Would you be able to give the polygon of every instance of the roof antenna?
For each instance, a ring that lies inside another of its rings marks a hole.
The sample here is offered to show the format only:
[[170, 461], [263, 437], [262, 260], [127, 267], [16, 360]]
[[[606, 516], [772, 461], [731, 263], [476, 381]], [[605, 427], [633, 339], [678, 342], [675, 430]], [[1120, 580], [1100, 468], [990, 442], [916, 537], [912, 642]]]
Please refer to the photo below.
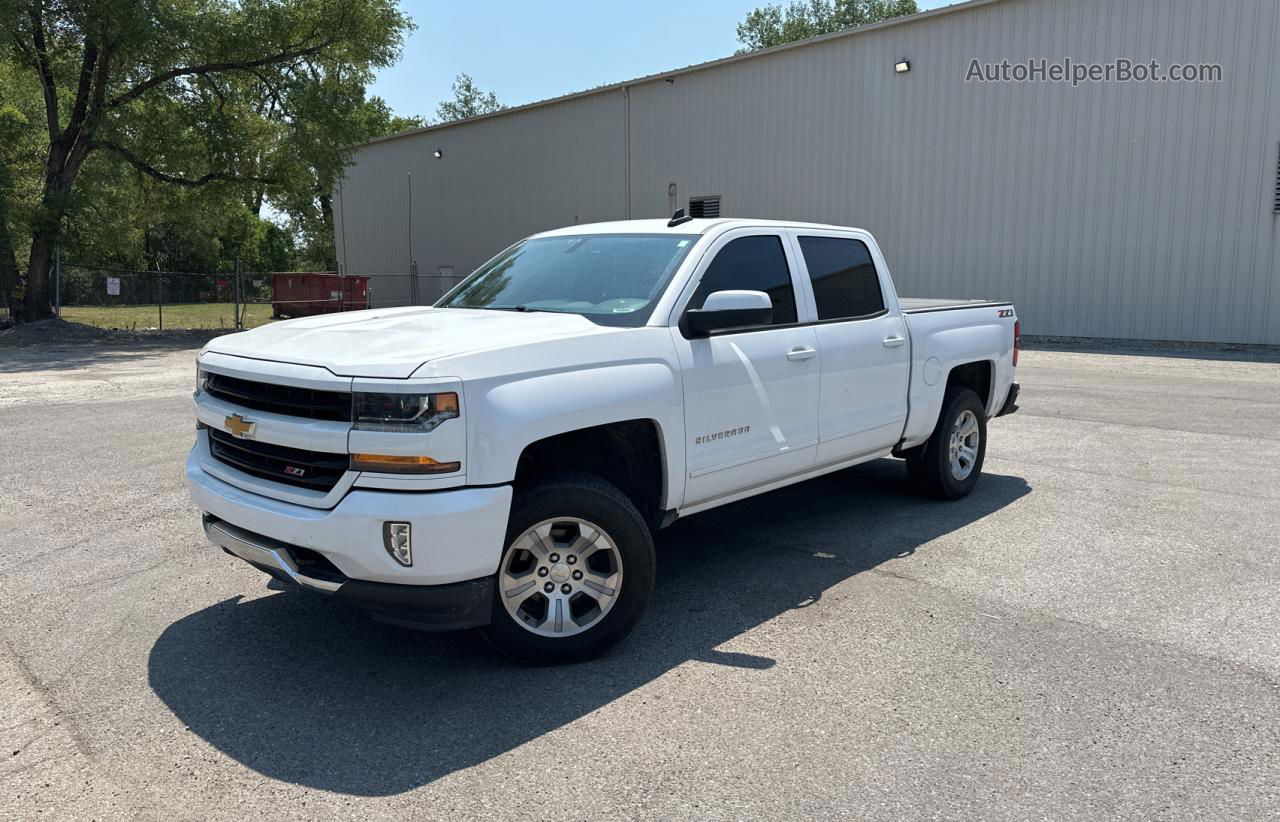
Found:
[[669, 228], [678, 226], [684, 223], [691, 221], [693, 217], [685, 215], [685, 210], [682, 208], [676, 210], [667, 225]]

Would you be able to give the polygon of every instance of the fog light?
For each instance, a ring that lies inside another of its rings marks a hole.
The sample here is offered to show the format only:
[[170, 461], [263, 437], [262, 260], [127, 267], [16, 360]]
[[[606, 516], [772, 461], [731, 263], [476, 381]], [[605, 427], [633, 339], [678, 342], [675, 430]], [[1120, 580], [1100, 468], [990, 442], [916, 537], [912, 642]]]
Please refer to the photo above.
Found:
[[384, 547], [394, 560], [407, 568], [412, 565], [411, 538], [411, 523], [386, 521], [383, 526], [383, 533]]

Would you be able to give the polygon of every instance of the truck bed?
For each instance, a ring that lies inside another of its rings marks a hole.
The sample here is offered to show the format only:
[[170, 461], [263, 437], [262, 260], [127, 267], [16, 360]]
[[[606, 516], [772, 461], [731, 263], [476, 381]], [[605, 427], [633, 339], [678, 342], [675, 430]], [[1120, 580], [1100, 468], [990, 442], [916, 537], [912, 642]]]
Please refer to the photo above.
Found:
[[904, 314], [912, 314], [963, 309], [990, 306], [999, 306], [1012, 305], [1008, 302], [977, 299], [973, 300], [964, 300], [933, 298], [913, 298], [899, 297], [899, 305]]

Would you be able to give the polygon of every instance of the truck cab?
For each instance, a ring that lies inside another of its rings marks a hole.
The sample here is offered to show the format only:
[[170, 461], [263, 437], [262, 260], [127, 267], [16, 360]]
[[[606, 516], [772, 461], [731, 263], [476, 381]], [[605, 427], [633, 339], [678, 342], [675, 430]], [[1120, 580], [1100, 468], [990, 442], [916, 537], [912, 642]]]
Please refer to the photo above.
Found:
[[212, 543], [285, 582], [356, 603], [381, 620], [430, 629], [481, 627], [499, 650], [528, 661], [565, 661], [600, 654], [624, 637], [639, 619], [654, 580], [653, 532], [679, 518], [869, 460], [898, 455], [918, 490], [951, 501], [968, 495], [981, 474], [988, 420], [1016, 409], [1017, 319], [1012, 305], [1000, 301], [900, 300], [875, 238], [860, 229], [778, 221], [673, 219], [580, 225], [534, 235], [500, 252], [433, 306], [379, 309], [284, 321], [212, 341], [198, 356], [197, 441], [187, 462], [188, 482]]

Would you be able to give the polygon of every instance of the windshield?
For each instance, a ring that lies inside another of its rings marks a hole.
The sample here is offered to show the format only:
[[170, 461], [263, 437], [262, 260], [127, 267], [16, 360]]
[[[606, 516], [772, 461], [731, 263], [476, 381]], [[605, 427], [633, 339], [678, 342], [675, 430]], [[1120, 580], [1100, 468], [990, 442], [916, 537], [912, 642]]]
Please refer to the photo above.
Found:
[[647, 322], [657, 301], [698, 235], [651, 234], [595, 234], [591, 235], [543, 237], [524, 240], [485, 264], [438, 303], [437, 307], [574, 313], [604, 325], [640, 326]]

